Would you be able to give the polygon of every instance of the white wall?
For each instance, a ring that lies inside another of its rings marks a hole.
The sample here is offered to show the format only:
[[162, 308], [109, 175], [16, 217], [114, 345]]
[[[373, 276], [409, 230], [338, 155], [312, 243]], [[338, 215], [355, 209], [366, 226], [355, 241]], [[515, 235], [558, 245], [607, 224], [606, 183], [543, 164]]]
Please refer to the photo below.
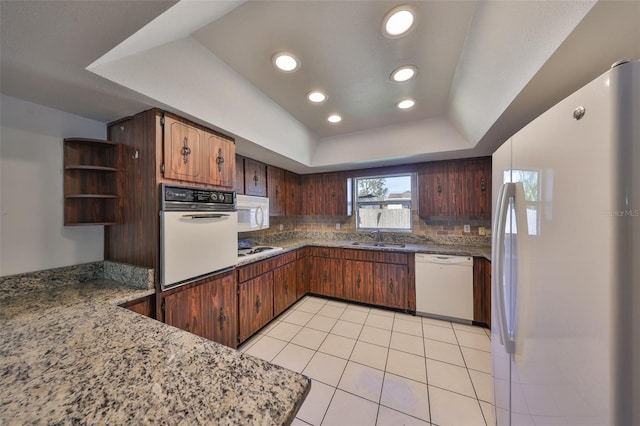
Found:
[[106, 124], [7, 96], [1, 95], [0, 102], [0, 276], [103, 260], [103, 226], [63, 227], [63, 138], [68, 137], [87, 137], [104, 139], [106, 135]]

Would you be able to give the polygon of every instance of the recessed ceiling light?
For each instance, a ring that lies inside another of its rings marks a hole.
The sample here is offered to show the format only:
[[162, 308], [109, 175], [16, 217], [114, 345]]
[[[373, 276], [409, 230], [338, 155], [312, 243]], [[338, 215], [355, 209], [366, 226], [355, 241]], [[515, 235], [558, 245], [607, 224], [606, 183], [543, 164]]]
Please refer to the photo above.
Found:
[[300, 62], [293, 54], [284, 52], [275, 54], [272, 58], [272, 62], [275, 67], [281, 71], [286, 72], [293, 72], [297, 70], [300, 66]]
[[405, 65], [395, 69], [391, 74], [390, 77], [393, 81], [398, 82], [404, 82], [409, 80], [414, 77], [417, 73], [417, 67], [413, 65]]
[[311, 102], [316, 103], [320, 103], [324, 102], [327, 98], [327, 95], [323, 92], [318, 90], [314, 90], [307, 93], [307, 99]]
[[396, 38], [402, 36], [412, 28], [415, 18], [413, 7], [406, 5], [400, 5], [390, 10], [385, 16], [383, 20], [383, 34], [390, 38]]
[[400, 109], [407, 109], [412, 108], [415, 104], [415, 100], [411, 99], [405, 99], [397, 103], [397, 107]]
[[341, 121], [342, 121], [342, 117], [340, 115], [336, 114], [332, 114], [326, 119], [330, 122], [333, 123], [337, 123]]

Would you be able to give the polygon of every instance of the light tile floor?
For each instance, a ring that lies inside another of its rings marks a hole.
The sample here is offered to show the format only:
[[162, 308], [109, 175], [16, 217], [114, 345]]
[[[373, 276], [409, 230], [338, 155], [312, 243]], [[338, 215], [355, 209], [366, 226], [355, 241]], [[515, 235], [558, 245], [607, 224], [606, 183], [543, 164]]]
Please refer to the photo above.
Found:
[[413, 316], [401, 313], [307, 296], [291, 307], [241, 346], [241, 351], [312, 377], [312, 388], [294, 422], [297, 426], [314, 425], [494, 425], [490, 331], [484, 328]]

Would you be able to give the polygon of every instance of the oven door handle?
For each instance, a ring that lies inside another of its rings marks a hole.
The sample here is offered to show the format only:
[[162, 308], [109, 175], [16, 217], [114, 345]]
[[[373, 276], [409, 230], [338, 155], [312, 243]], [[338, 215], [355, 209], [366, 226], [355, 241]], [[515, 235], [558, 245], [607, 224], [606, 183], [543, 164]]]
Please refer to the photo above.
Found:
[[195, 219], [202, 219], [219, 218], [223, 218], [231, 216], [228, 214], [214, 213], [210, 213], [212, 214], [186, 214], [181, 216], [182, 218]]

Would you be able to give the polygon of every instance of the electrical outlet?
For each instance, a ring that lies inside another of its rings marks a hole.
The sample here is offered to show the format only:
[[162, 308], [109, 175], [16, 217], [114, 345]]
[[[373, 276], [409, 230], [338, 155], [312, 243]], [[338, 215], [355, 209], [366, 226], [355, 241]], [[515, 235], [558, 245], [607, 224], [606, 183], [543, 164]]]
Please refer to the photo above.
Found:
[[478, 235], [481, 236], [485, 236], [486, 234], [486, 232], [485, 227], [479, 227], [478, 230]]
[[339, 230], [341, 229], [341, 225], [340, 223], [336, 223], [335, 228], [337, 229], [335, 230]]
[[466, 224], [464, 226], [464, 233], [470, 233], [470, 225]]
[[283, 231], [284, 227], [284, 225], [282, 224], [279, 225], [279, 230], [282, 231]]

